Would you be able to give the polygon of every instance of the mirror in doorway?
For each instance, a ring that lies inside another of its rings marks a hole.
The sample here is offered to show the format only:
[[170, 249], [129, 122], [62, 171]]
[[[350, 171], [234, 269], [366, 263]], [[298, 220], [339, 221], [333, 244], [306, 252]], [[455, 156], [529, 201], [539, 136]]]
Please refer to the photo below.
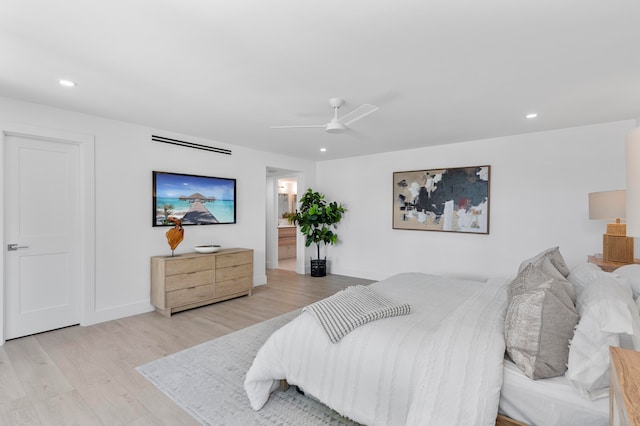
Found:
[[296, 198], [296, 194], [292, 194], [280, 193], [278, 196], [278, 212], [279, 218], [286, 218], [286, 213], [293, 213], [295, 210]]

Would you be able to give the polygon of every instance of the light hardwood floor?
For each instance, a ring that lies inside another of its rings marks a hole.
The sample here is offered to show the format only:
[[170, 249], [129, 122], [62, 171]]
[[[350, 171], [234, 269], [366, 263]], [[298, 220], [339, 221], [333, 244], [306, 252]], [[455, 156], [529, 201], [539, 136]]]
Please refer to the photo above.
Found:
[[294, 272], [282, 270], [267, 270], [268, 284], [254, 288], [252, 295], [231, 300], [175, 314], [170, 319], [153, 312], [86, 327], [75, 326], [8, 341], [0, 349], [0, 425], [187, 425], [198, 423], [134, 370], [137, 366], [298, 308], [333, 294], [349, 285], [370, 283], [370, 280], [333, 275], [321, 278], [299, 275]]

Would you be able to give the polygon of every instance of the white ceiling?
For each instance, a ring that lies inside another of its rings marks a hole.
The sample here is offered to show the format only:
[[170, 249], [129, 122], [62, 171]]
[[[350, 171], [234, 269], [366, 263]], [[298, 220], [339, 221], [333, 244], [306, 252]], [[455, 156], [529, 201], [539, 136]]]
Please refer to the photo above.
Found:
[[[329, 159], [640, 117], [640, 0], [420, 0], [224, 0], [0, 0], [0, 95], [140, 124], [232, 144], [316, 160]], [[269, 129], [270, 125], [321, 124], [333, 116], [327, 100], [333, 96], [346, 99], [342, 115], [364, 103], [376, 104], [381, 110], [353, 124], [347, 134], [328, 134], [322, 129]], [[79, 85], [71, 89], [58, 86], [58, 78], [74, 79]], [[530, 111], [540, 114], [534, 121], [524, 118]]]

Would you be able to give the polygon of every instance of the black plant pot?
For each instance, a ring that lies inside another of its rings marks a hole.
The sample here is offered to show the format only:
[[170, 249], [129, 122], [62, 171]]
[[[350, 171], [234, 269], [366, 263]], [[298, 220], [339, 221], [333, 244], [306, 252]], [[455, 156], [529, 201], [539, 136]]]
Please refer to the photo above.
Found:
[[311, 276], [316, 277], [322, 277], [326, 276], [326, 257], [323, 259], [311, 259]]

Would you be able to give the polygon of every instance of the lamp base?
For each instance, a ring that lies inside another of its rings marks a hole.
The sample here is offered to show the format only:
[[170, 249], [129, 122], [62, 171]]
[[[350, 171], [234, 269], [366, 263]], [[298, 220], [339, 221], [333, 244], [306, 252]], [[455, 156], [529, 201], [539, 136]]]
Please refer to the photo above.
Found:
[[633, 263], [634, 261], [634, 243], [633, 238], [626, 237], [626, 235], [617, 235], [603, 234], [603, 257], [606, 262]]
[[624, 223], [617, 222], [615, 223], [611, 223], [607, 224], [606, 236], [607, 235], [626, 236], [626, 224]]

